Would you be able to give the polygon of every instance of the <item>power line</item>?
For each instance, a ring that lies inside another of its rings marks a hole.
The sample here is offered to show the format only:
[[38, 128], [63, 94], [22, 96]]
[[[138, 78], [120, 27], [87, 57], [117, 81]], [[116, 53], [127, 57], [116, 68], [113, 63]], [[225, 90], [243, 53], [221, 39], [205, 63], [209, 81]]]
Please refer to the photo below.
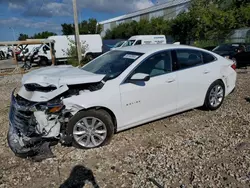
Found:
[[41, 5], [40, 8], [39, 8], [37, 13], [36, 16], [38, 16], [41, 10], [44, 5], [45, 0], [43, 0]]

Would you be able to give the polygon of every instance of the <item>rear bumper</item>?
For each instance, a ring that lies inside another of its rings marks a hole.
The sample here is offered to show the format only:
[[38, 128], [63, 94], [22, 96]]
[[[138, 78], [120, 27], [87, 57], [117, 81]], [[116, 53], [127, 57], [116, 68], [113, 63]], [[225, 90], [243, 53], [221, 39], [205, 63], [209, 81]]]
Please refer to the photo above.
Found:
[[226, 92], [225, 94], [226, 96], [230, 94], [235, 89], [236, 85], [237, 78], [237, 74], [233, 69], [232, 71], [225, 79], [226, 88]]

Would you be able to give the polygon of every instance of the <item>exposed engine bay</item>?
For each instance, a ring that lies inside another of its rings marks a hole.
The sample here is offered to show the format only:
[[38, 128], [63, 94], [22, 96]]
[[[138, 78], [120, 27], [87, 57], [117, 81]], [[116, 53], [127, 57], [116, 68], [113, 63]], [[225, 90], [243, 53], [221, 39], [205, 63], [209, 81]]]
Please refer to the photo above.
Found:
[[15, 154], [17, 156], [26, 158], [29, 157], [37, 161], [47, 158], [55, 157], [54, 156], [49, 147], [60, 142], [66, 145], [70, 145], [72, 139], [67, 130], [67, 125], [71, 118], [76, 112], [76, 110], [69, 107], [63, 103], [63, 100], [75, 96], [83, 94], [86, 92], [93, 92], [101, 89], [105, 83], [103, 79], [102, 79], [97, 82], [76, 84], [72, 85], [64, 83], [56, 85], [54, 84], [46, 84], [43, 82], [38, 83], [25, 80], [19, 92], [13, 91], [11, 97], [11, 102], [9, 115], [10, 125], [8, 135], [8, 143], [11, 149]]

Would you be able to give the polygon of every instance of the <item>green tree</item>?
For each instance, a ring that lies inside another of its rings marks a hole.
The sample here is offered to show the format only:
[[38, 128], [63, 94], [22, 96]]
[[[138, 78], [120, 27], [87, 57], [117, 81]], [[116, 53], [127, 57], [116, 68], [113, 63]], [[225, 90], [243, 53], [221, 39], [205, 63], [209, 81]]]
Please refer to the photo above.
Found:
[[[69, 46], [69, 49], [68, 47], [66, 51], [63, 51], [68, 58], [67, 60], [69, 64], [73, 65], [73, 66], [80, 66], [84, 64], [87, 63], [87, 59], [83, 58], [82, 62], [79, 64], [81, 65], [79, 65], [78, 61], [77, 52], [77, 48], [74, 40], [71, 40], [69, 37], [68, 39], [69, 43], [68, 42]], [[87, 46], [86, 41], [81, 41], [81, 53], [84, 54], [88, 48], [88, 44]]]
[[18, 38], [19, 41], [21, 41], [25, 40], [29, 38], [30, 37], [26, 34], [21, 33]]
[[116, 39], [118, 38], [127, 39], [134, 35], [145, 35], [150, 34], [148, 35], [159, 34], [167, 34], [169, 31], [170, 30], [169, 21], [167, 21], [162, 18], [155, 18], [150, 21], [144, 19], [138, 22], [134, 21], [127, 22], [120, 24], [116, 27], [111, 30], [107, 30], [106, 33], [105, 38], [108, 39]]
[[170, 22], [170, 34], [174, 39], [182, 44], [190, 44], [191, 41], [195, 39], [194, 34], [195, 29], [197, 26], [197, 20], [192, 17], [190, 13], [180, 13], [175, 19]]
[[36, 39], [46, 39], [51, 36], [56, 36], [57, 34], [52, 32], [46, 31], [43, 32], [34, 34], [35, 35], [31, 38]]
[[[100, 34], [101, 32], [101, 26], [96, 24], [98, 23], [96, 19], [92, 18], [88, 19], [90, 20], [85, 20], [80, 23], [79, 24], [79, 33], [82, 34], [96, 34], [96, 33]], [[63, 23], [65, 24], [61, 24], [62, 28], [62, 31], [63, 35], [73, 35], [75, 32], [74, 24], [69, 24]]]
[[62, 28], [62, 31], [63, 35], [73, 35], [74, 33], [74, 26], [75, 25], [69, 24], [63, 23], [65, 24], [61, 24]]

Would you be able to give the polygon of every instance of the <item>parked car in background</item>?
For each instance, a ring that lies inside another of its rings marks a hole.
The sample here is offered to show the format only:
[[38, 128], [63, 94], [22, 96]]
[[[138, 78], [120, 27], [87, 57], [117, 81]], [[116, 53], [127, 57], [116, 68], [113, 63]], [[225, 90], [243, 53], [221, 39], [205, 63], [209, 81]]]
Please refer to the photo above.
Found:
[[133, 36], [131, 37], [126, 41], [121, 42], [116, 44], [116, 47], [111, 48], [113, 49], [122, 48], [122, 47], [131, 46], [139, 45], [152, 44], [167, 44], [167, 41], [165, 35], [136, 35], [138, 36]]
[[113, 49], [121, 47], [125, 44], [123, 43], [126, 43], [126, 40], [122, 40], [124, 41], [121, 41], [117, 43], [113, 46]]
[[234, 62], [204, 49], [180, 45], [138, 45], [110, 51], [98, 57], [82, 67], [78, 68], [65, 65], [43, 68], [29, 72], [23, 76], [21, 89], [17, 92], [13, 91], [11, 96], [10, 115], [10, 125], [8, 135], [8, 143], [13, 152], [17, 155], [25, 156], [36, 154], [40, 151], [42, 144], [54, 139], [59, 140], [64, 143], [70, 143], [80, 148], [95, 148], [108, 144], [114, 133], [164, 117], [191, 109], [202, 106], [209, 110], [216, 110], [222, 105], [224, 98], [232, 92], [235, 87], [236, 75]]
[[209, 46], [202, 48], [210, 51], [211, 51], [218, 46]]
[[12, 52], [11, 52], [9, 47], [5, 46], [0, 46], [0, 58], [3, 59], [8, 59], [12, 56]]
[[105, 53], [109, 51], [113, 48], [117, 46], [117, 44], [121, 43], [122, 41], [122, 43], [127, 40], [121, 39], [106, 39], [104, 40], [103, 41], [103, 53]]
[[250, 65], [250, 44], [242, 43], [231, 43], [229, 44], [222, 44], [213, 49], [212, 51], [222, 56], [230, 59], [235, 61], [236, 62], [237, 68], [244, 67], [245, 67], [248, 65]]

